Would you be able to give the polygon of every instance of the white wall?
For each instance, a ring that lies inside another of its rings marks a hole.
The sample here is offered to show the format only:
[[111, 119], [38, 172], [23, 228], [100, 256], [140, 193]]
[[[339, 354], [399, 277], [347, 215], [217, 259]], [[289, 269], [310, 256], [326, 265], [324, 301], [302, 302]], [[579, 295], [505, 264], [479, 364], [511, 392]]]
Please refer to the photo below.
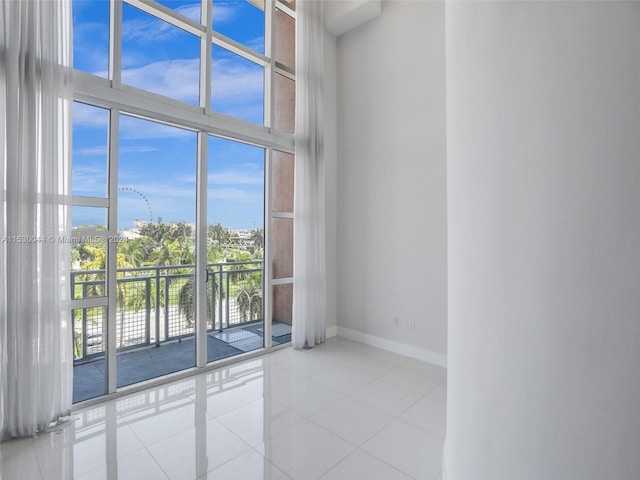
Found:
[[380, 14], [382, 7], [382, 0], [324, 0], [324, 25], [327, 30], [334, 35], [338, 36], [366, 22]]
[[447, 91], [449, 267], [448, 424], [445, 461], [448, 480], [537, 480], [640, 479], [640, 2], [510, 2], [447, 3]]
[[326, 275], [331, 280], [327, 283], [326, 296], [326, 312], [327, 326], [330, 334], [335, 331], [337, 323], [337, 287], [335, 279], [337, 278], [337, 109], [337, 40], [333, 35], [326, 33], [324, 39], [324, 73], [323, 77], [325, 98], [324, 109], [325, 122], [324, 129], [325, 135], [324, 140], [325, 210], [326, 227], [325, 232], [326, 264]]
[[[438, 2], [384, 1], [381, 15], [338, 38], [338, 259], [337, 272], [338, 322], [339, 332], [355, 334], [366, 341], [385, 340], [384, 346], [439, 363], [445, 363], [446, 345], [446, 176], [445, 139], [444, 3]], [[400, 316], [400, 327], [393, 327], [393, 316]], [[409, 321], [415, 321], [415, 331], [409, 331]]]

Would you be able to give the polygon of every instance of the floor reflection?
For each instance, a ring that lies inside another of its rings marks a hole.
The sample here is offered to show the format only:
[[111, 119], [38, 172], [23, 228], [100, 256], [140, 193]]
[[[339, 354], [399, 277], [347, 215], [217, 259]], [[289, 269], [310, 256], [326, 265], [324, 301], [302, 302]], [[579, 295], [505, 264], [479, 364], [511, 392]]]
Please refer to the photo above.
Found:
[[446, 418], [446, 370], [342, 339], [332, 339], [324, 345], [309, 351], [295, 351], [289, 348], [81, 409], [74, 413], [74, 421], [61, 431], [0, 444], [0, 480], [130, 479], [175, 480], [233, 479], [252, 480], [335, 480], [355, 478], [379, 478], [403, 480], [414, 478], [439, 479]]

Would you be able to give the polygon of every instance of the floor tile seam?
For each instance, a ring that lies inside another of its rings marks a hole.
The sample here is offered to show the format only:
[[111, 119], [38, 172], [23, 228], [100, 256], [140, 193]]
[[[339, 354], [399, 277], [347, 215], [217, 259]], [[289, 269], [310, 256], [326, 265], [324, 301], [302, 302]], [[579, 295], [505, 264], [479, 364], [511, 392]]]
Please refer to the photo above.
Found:
[[[119, 425], [117, 424], [115, 425], [116, 441], [116, 446], [118, 441], [118, 429], [122, 427], [127, 427], [131, 433], [138, 442], [140, 446], [139, 446], [128, 452], [123, 455], [119, 456], [117, 453], [117, 447], [116, 450], [116, 459], [124, 457], [132, 453], [134, 453], [146, 447], [143, 442], [139, 437], [129, 423], [124, 423]], [[107, 427], [105, 424], [105, 435]]]
[[380, 379], [395, 369], [393, 368], [385, 369], [385, 370], [379, 373], [372, 373], [364, 371], [364, 367], [363, 369], [359, 369], [355, 367], [350, 364], [345, 365], [345, 366], [357, 372], [365, 374], [377, 378], [375, 379]]
[[363, 452], [375, 458], [379, 461], [382, 462], [412, 480], [422, 480], [408, 472], [401, 469], [391, 463], [380, 457], [378, 455], [371, 451], [366, 450], [365, 448], [360, 448]]
[[442, 436], [438, 433], [434, 431], [417, 424], [401, 418], [397, 418], [397, 420], [412, 426], [419, 429], [424, 432], [432, 435], [443, 441], [445, 440], [446, 432], [446, 426], [445, 429], [445, 434]]
[[441, 479], [443, 471], [441, 470], [430, 480], [437, 480]]
[[[337, 437], [344, 442], [350, 447], [350, 451], [348, 455], [357, 449], [358, 449], [358, 446], [353, 444], [351, 441], [345, 439], [339, 435], [329, 430], [323, 426], [313, 421], [309, 418], [305, 418], [304, 421], [308, 421], [314, 426], [319, 428], [330, 435]], [[284, 435], [288, 433], [295, 428], [299, 424], [304, 423], [301, 421], [296, 424], [273, 436], [268, 440], [272, 442]], [[264, 445], [265, 442], [263, 442], [259, 445]], [[268, 460], [270, 459], [265, 456]]]
[[[139, 446], [119, 456], [116, 448], [116, 454], [114, 459], [110, 460], [105, 459], [104, 462], [84, 472], [79, 476], [84, 476], [91, 472], [92, 472], [108, 465], [110, 462], [115, 460], [117, 462], [122, 459], [146, 449], [145, 445], [132, 428], [128, 424], [120, 426], [125, 426], [129, 428], [132, 434], [138, 440]], [[74, 444], [69, 447], [73, 449]], [[105, 434], [106, 432], [106, 425], [105, 427]], [[117, 431], [118, 426], [116, 426]]]
[[[104, 462], [78, 475], [74, 473], [73, 478], [83, 477], [102, 468], [108, 467], [109, 464], [115, 462], [116, 466], [121, 460], [126, 458], [143, 450], [147, 451], [146, 452], [165, 475], [168, 480], [172, 478], [164, 471], [155, 458], [152, 453], [148, 450], [144, 444], [141, 448], [137, 448], [136, 450], [129, 452], [121, 456], [116, 455], [114, 459], [104, 461]], [[45, 478], [44, 476], [41, 478]]]
[[[207, 470], [205, 474], [201, 476], [196, 478], [196, 480], [200, 480], [206, 478], [207, 474], [219, 468], [221, 468], [225, 465], [231, 462], [237, 460], [241, 456], [246, 454], [247, 452], [252, 451], [260, 456], [263, 460], [267, 462], [274, 467], [279, 471], [286, 475], [286, 473], [279, 467], [265, 456], [253, 446], [249, 445], [249, 450], [246, 450], [221, 464], [213, 468]], [[237, 479], [240, 480], [245, 480], [243, 479]]]
[[[220, 465], [214, 467], [210, 467], [206, 469], [205, 475], [214, 469], [218, 468], [224, 464], [234, 460], [248, 451], [252, 449], [255, 450], [250, 444], [240, 437], [234, 432], [227, 427], [221, 422], [216, 419], [213, 419], [216, 421], [226, 430], [243, 443], [247, 448], [238, 454], [234, 456]], [[174, 480], [161, 466], [156, 458], [146, 445], [144, 447], [147, 451], [154, 461], [158, 465], [169, 480]], [[173, 437], [177, 435], [182, 434], [190, 429], [186, 429], [176, 434], [153, 443], [147, 446], [151, 447], [162, 441], [168, 440]], [[195, 477], [192, 479], [185, 479], [181, 478], [180, 480], [196, 480], [204, 476], [199, 477]]]
[[426, 392], [422, 389], [414, 388], [410, 386], [403, 382], [395, 382], [390, 378], [385, 377], [380, 379], [385, 382], [390, 383], [395, 386], [402, 388], [416, 394], [423, 396], [430, 392], [431, 392], [438, 388], [440, 384], [434, 386]]
[[446, 382], [446, 375], [443, 379], [440, 374], [436, 374], [432, 372], [419, 371], [420, 369], [400, 365], [395, 367], [391, 371], [386, 373], [385, 375], [390, 375], [394, 373], [401, 372], [405, 373], [425, 377], [423, 376], [428, 376], [432, 383], [437, 384], [438, 386], [445, 382]]
[[[425, 398], [426, 394], [417, 394], [420, 395], [416, 400], [411, 403], [405, 408], [397, 414], [395, 416], [396, 419], [400, 420], [401, 415], [402, 416], [421, 401]], [[404, 422], [407, 423], [409, 422]]]
[[[319, 380], [310, 377], [306, 380], [312, 380], [316, 385], [330, 390], [335, 393], [339, 393], [341, 395], [348, 396], [361, 388], [363, 388], [377, 380], [376, 378], [372, 378], [368, 381], [358, 386], [351, 392], [346, 392], [333, 388], [329, 385], [326, 385]], [[352, 369], [348, 369], [353, 372], [358, 373], [362, 375], [367, 375], [362, 373], [363, 372], [358, 372]], [[370, 377], [372, 375], [368, 375]]]
[[[403, 367], [395, 370], [400, 370], [408, 374], [415, 375], [422, 377], [428, 377], [428, 380], [437, 387], [441, 386], [442, 384], [446, 383], [447, 379], [446, 374], [444, 378], [441, 377], [440, 374], [435, 374], [431, 372], [425, 372], [418, 369]], [[391, 373], [390, 371], [387, 375]]]
[[[216, 466], [207, 468], [206, 472], [202, 475], [198, 477], [194, 477], [193, 480], [197, 480], [205, 478], [211, 472], [217, 469], [222, 467], [222, 466], [235, 460], [246, 453], [251, 450], [255, 451], [255, 449], [245, 441], [241, 439], [249, 448], [245, 450], [240, 453], [227, 460], [221, 464]], [[268, 461], [265, 457], [260, 454], [260, 452], [256, 452], [260, 455]], [[237, 480], [243, 480], [242, 478]], [[182, 480], [184, 479], [179, 479]]]
[[419, 479], [418, 479], [412, 475], [406, 472], [401, 470], [395, 466], [383, 459], [379, 457], [375, 454], [371, 452], [365, 450], [361, 448], [359, 448], [360, 451], [375, 458], [376, 459], [381, 462], [403, 475], [413, 480], [421, 480]]
[[163, 436], [162, 438], [153, 440], [149, 443], [145, 443], [132, 426], [131, 428], [134, 434], [145, 448], [152, 446], [158, 443], [169, 439], [182, 434], [193, 428], [195, 429], [197, 425], [202, 425], [202, 424], [212, 420], [215, 421], [219, 421], [213, 417], [209, 419], [195, 424], [188, 424], [185, 428], [183, 424], [182, 427], [184, 427], [168, 436]]
[[445, 407], [447, 403], [446, 398], [443, 400], [440, 398], [438, 398], [432, 393], [436, 390], [434, 390], [430, 392], [425, 394], [425, 397], [427, 397], [437, 402], [445, 405]]
[[357, 390], [348, 395], [348, 398], [350, 398], [361, 403], [362, 403], [368, 407], [373, 409], [380, 413], [391, 416], [392, 417], [396, 419], [397, 415], [388, 411], [384, 410], [378, 406], [367, 403], [360, 399], [355, 397], [356, 393], [357, 395], [358, 390]]
[[[156, 458], [153, 454], [149, 449], [147, 445], [144, 445], [144, 448], [153, 461], [163, 473], [168, 480], [174, 480], [164, 468], [160, 464]], [[185, 480], [187, 479], [183, 479], [181, 480]], [[159, 442], [154, 442], [157, 443]]]
[[311, 372], [313, 373], [303, 373], [298, 370], [295, 370], [292, 366], [283, 364], [280, 364], [279, 367], [294, 375], [295, 376], [299, 377], [301, 379], [308, 379], [312, 376], [322, 372], [322, 370]]
[[[293, 403], [289, 404], [286, 400], [295, 398], [295, 392], [292, 392], [292, 395], [284, 397], [278, 396], [278, 392], [272, 392], [268, 394], [263, 394], [263, 398], [272, 400], [292, 410], [296, 413], [306, 418], [308, 416], [303, 413], [294, 406]], [[326, 389], [327, 387], [317, 384], [315, 382], [311, 384], [315, 387]], [[340, 399], [336, 400], [337, 401], [346, 396], [331, 389], [331, 393], [334, 393], [340, 395]], [[312, 382], [308, 379], [304, 379], [303, 382]], [[314, 412], [309, 415], [312, 415], [317, 412]], [[333, 401], [329, 403], [334, 403]]]
[[[136, 432], [135, 423], [136, 425], [136, 420], [149, 420], [153, 418], [157, 418], [162, 417], [163, 413], [166, 413], [167, 411], [159, 412], [144, 418], [130, 419], [121, 418], [125, 425], [129, 426], [140, 442], [144, 444], [144, 443], [140, 437]], [[208, 413], [206, 409], [201, 406], [194, 401], [193, 404], [195, 408], [201, 410], [205, 417], [208, 417], [212, 419], [216, 419]], [[187, 427], [175, 433], [181, 433], [186, 430], [190, 427], [206, 422], [207, 418], [203, 420], [195, 423], [189, 423]], [[116, 429], [118, 426], [116, 424]]]
[[381, 412], [391, 416], [397, 418], [402, 415], [408, 410], [414, 406], [426, 396], [426, 394], [419, 393], [406, 388], [402, 386], [393, 384], [385, 380], [381, 379], [376, 379], [373, 383], [378, 380], [389, 385], [393, 387], [400, 388], [408, 392], [418, 396], [418, 398], [407, 406], [406, 408], [398, 413], [394, 414], [373, 405], [371, 405], [353, 396], [361, 389], [358, 389], [350, 394], [349, 396], [355, 400], [365, 404], [370, 407]]
[[[374, 380], [381, 378], [381, 376], [389, 372], [385, 372], [384, 374], [373, 374], [365, 372], [362, 371], [355, 368], [354, 368], [351, 364], [347, 363], [341, 366], [361, 375], [365, 375], [372, 378], [372, 381], [376, 381]], [[366, 384], [371, 383], [370, 381]]]
[[[130, 424], [131, 419], [126, 418], [138, 415], [151, 408], [152, 405], [156, 407], [160, 407], [167, 404], [167, 399], [164, 401], [156, 400], [154, 404], [150, 404], [143, 406], [137, 407], [137, 410], [133, 411], [127, 413], [116, 413], [116, 423], [119, 419], [125, 423]], [[182, 392], [179, 393], [184, 397], [183, 400], [189, 400], [194, 406], [202, 408], [197, 402], [195, 398], [192, 398], [190, 394], [185, 394]], [[170, 410], [168, 409], [158, 412], [154, 412], [154, 415], [159, 415]], [[177, 403], [178, 399], [172, 396], [171, 403]], [[180, 408], [186, 406], [187, 402], [184, 403], [186, 404], [182, 404], [175, 408]], [[117, 406], [115, 411], [117, 412]]]
[[265, 396], [261, 396], [261, 397], [250, 400], [245, 400], [239, 403], [229, 410], [226, 410], [219, 413], [210, 412], [209, 409], [205, 409], [205, 411], [209, 417], [218, 420], [222, 416], [234, 412], [239, 409], [245, 407], [258, 400], [266, 398]]
[[446, 437], [441, 437], [437, 434], [430, 431], [424, 429], [413, 423], [407, 421], [400, 418], [396, 418], [397, 421], [403, 423], [420, 431], [427, 434], [434, 439], [440, 442], [444, 442], [445, 438]]
[[[327, 469], [317, 476], [316, 476], [314, 480], [319, 480], [331, 470], [345, 460], [357, 450], [359, 448], [355, 445], [353, 450], [352, 450], [344, 456], [342, 457], [335, 463]], [[350, 442], [346, 442], [349, 444], [353, 446]]]
[[338, 394], [342, 396], [348, 396], [352, 393], [376, 380], [374, 380], [364, 385], [355, 388], [355, 390], [350, 391], [346, 392], [344, 391], [323, 383], [322, 382], [312, 378], [306, 379], [312, 382], [317, 387], [328, 390], [334, 393]]
[[299, 410], [293, 404], [290, 408], [296, 413], [306, 419], [325, 409], [333, 405], [347, 397], [345, 395], [338, 392], [330, 391], [339, 395], [339, 398], [331, 401], [319, 409], [317, 409], [307, 414], [305, 414]]
[[[331, 430], [309, 417], [308, 420], [318, 426], [332, 434], [342, 439], [352, 445], [355, 445], [356, 448], [359, 448], [370, 440], [391, 423], [396, 419], [389, 414], [387, 414], [390, 418], [384, 422], [384, 424], [377, 429], [373, 434], [359, 444], [355, 444], [338, 433]], [[320, 413], [323, 409], [313, 415]]]
[[[40, 479], [45, 479], [44, 472], [44, 466], [41, 461], [40, 456], [37, 449], [36, 449], [34, 441], [35, 437], [33, 437], [29, 443], [35, 457]], [[0, 473], [0, 479], [2, 479], [2, 475]]]

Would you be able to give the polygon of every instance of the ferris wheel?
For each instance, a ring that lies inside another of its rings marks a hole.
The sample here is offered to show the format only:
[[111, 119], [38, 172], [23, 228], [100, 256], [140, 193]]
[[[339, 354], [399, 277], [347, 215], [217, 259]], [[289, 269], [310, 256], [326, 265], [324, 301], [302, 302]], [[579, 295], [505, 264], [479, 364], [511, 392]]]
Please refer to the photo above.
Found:
[[147, 207], [149, 214], [149, 223], [153, 223], [153, 211], [150, 202], [146, 196], [141, 192], [135, 188], [127, 186], [121, 186], [123, 187], [118, 187], [118, 191], [129, 192], [133, 193], [139, 196], [145, 203]]

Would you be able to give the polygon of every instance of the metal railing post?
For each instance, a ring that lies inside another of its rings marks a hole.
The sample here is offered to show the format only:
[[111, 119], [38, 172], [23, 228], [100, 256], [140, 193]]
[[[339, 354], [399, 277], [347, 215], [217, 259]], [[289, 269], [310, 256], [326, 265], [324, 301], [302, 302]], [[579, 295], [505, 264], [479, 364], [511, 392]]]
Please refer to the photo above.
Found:
[[155, 344], [158, 348], [160, 344], [160, 275], [159, 268], [156, 267], [155, 270], [156, 294], [155, 295]]
[[227, 327], [228, 329], [230, 325], [229, 308], [230, 300], [229, 279], [229, 271], [227, 271], [225, 276], [226, 290], [226, 319]]
[[218, 310], [219, 332], [223, 332], [223, 315], [222, 317], [223, 307], [222, 303], [223, 301], [223, 296], [222, 273], [222, 264], [218, 264], [218, 279], [216, 279], [218, 287], [218, 295], [219, 299], [218, 306]]
[[[130, 344], [131, 347], [147, 345], [151, 345], [151, 308], [155, 308], [155, 346], [160, 346], [163, 342], [183, 336], [181, 324], [182, 315], [177, 314], [178, 330], [172, 335], [170, 330], [171, 320], [170, 302], [171, 298], [171, 280], [187, 278], [193, 281], [192, 275], [182, 274], [171, 275], [171, 271], [190, 267], [186, 265], [178, 266], [156, 266], [119, 269], [118, 274], [124, 273], [141, 276], [134, 278], [128, 277], [117, 280], [117, 287], [129, 290], [129, 284], [144, 282], [145, 297], [144, 302], [144, 318], [132, 317], [136, 326], [143, 322], [145, 331], [139, 339], [144, 338], [144, 342]], [[261, 294], [248, 295], [248, 316], [247, 321], [231, 322], [231, 312], [239, 308], [238, 302], [232, 304], [231, 287], [238, 288], [235, 297], [244, 288], [249, 288], [249, 284], [243, 286], [238, 283], [240, 278], [258, 272], [262, 274], [263, 261], [254, 261], [250, 262], [228, 262], [207, 265], [207, 283], [212, 283], [206, 293], [212, 297], [211, 314], [207, 312], [207, 330], [222, 332], [228, 328], [252, 322], [264, 314]], [[82, 298], [87, 298], [90, 289], [97, 285], [101, 285], [103, 281], [86, 279], [87, 275], [104, 273], [100, 270], [92, 271], [74, 271], [70, 274], [72, 294], [76, 296], [76, 287], [80, 287]], [[93, 356], [104, 351], [104, 345], [98, 350], [89, 353], [87, 336], [91, 334], [88, 329], [91, 317], [88, 312], [88, 308], [81, 308], [81, 337], [82, 343], [80, 359]], [[132, 332], [128, 330], [119, 332], [121, 337], [130, 336]], [[105, 326], [100, 324], [100, 331], [95, 334], [106, 335]], [[73, 333], [77, 324], [75, 316], [72, 316]], [[151, 298], [153, 285], [155, 285], [155, 299]], [[118, 306], [128, 313], [127, 307], [123, 304]], [[161, 313], [161, 306], [164, 301], [164, 314]], [[164, 336], [161, 335], [161, 326], [164, 327]], [[260, 309], [255, 303], [260, 301]], [[211, 329], [208, 328], [208, 322], [211, 322]], [[259, 311], [253, 312], [254, 306]], [[78, 282], [78, 276], [83, 279]], [[264, 282], [262, 275], [260, 283]]]
[[170, 336], [169, 335], [169, 294], [170, 278], [168, 272], [165, 277], [164, 282], [165, 289], [164, 287], [165, 311], [165, 340], [168, 340]]
[[[87, 354], [87, 331], [88, 333], [87, 324], [87, 308], [83, 308], [82, 311], [82, 358], [85, 358]], [[82, 298], [86, 298], [87, 294], [87, 285], [85, 281], [82, 286]]]
[[150, 343], [150, 309], [151, 281], [149, 277], [146, 277], [145, 282], [145, 319], [146, 329], [145, 342], [148, 346]]

